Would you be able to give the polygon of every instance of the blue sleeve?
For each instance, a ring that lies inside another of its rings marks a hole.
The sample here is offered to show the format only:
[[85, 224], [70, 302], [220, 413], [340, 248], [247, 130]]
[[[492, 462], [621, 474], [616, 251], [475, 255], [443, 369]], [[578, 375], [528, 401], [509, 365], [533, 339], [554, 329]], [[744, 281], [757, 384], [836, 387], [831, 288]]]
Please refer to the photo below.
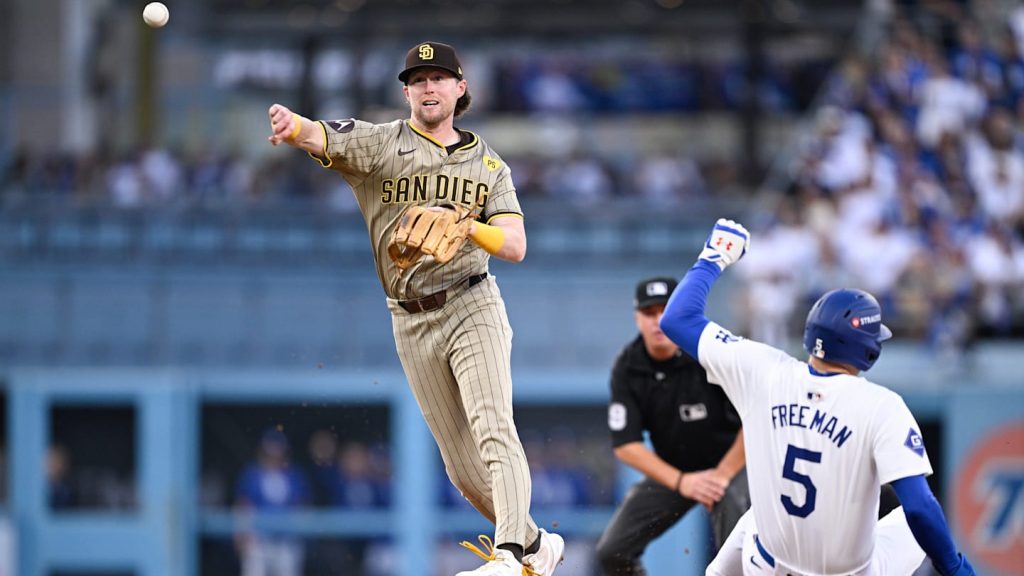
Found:
[[705, 316], [706, 300], [711, 287], [721, 274], [722, 270], [717, 264], [704, 260], [698, 260], [686, 274], [671, 296], [660, 322], [661, 329], [668, 337], [694, 359], [698, 359], [698, 346], [701, 333], [709, 321]]
[[961, 566], [962, 560], [952, 539], [942, 510], [930, 489], [923, 475], [915, 475], [896, 480], [891, 483], [904, 509], [908, 524], [915, 538], [940, 573], [945, 576], [956, 573]]

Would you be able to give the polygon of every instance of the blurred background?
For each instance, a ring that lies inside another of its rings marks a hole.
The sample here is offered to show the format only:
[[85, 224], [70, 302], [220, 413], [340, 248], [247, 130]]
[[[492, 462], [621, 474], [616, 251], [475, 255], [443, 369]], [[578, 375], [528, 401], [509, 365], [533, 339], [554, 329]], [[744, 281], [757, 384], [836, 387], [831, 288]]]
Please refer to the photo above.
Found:
[[[275, 557], [295, 560], [305, 575], [450, 575], [475, 563], [456, 543], [492, 530], [447, 484], [440, 458], [402, 377], [362, 218], [345, 183], [298, 152], [269, 146], [266, 108], [277, 101], [313, 118], [388, 120], [408, 115], [396, 76], [407, 48], [428, 38], [457, 45], [475, 103], [459, 126], [480, 133], [509, 163], [526, 217], [530, 255], [518, 266], [492, 260], [516, 335], [513, 350], [517, 422], [532, 467], [535, 519], [569, 541], [561, 576], [594, 576], [593, 545], [635, 474], [614, 462], [606, 423], [609, 371], [618, 350], [633, 338], [632, 297], [635, 282], [650, 275], [683, 275], [716, 217], [740, 218], [754, 233], [753, 250], [712, 296], [709, 315], [734, 330], [798, 354], [805, 310], [826, 289], [852, 285], [878, 294], [895, 335], [870, 378], [902, 393], [921, 425], [936, 474], [930, 479], [962, 548], [983, 575], [1024, 576], [1024, 148], [1024, 7], [1005, 0], [169, 0], [170, 23], [155, 31], [142, 24], [142, 0], [4, 0], [0, 31], [0, 576], [240, 574], [238, 549], [253, 538], [273, 543]], [[646, 553], [651, 574], [703, 574], [710, 539], [697, 510]], [[291, 498], [266, 501], [266, 476]]]

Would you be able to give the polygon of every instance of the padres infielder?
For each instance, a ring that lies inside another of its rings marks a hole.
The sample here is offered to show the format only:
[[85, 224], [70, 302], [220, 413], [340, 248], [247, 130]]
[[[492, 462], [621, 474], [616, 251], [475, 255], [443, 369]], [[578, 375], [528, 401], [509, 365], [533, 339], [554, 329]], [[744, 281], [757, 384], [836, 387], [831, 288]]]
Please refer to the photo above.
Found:
[[[454, 120], [468, 108], [471, 99], [457, 54], [450, 45], [426, 41], [409, 50], [399, 79], [411, 110], [410, 118], [377, 125], [354, 119], [313, 122], [276, 103], [269, 108], [273, 144], [285, 143], [306, 151], [327, 168], [337, 171], [351, 185], [368, 228], [378, 272], [392, 316], [397, 350], [411, 388], [439, 448], [450, 480], [479, 512], [497, 525], [493, 543], [482, 535], [483, 551], [468, 543], [462, 544], [487, 561], [481, 568], [457, 576], [519, 576], [522, 572], [549, 576], [561, 560], [564, 547], [562, 537], [539, 529], [529, 514], [531, 483], [528, 466], [513, 419], [510, 359], [512, 333], [497, 283], [488, 273], [489, 255], [518, 263], [525, 256], [526, 240], [521, 211], [509, 169], [495, 152], [475, 134], [454, 127]], [[387, 243], [402, 211], [409, 204], [432, 206], [458, 202], [481, 215], [471, 228], [470, 238], [451, 261], [441, 266], [431, 258], [424, 258], [403, 272], [387, 257]]]
[[[724, 269], [744, 255], [750, 236], [743, 227], [729, 220], [718, 220], [700, 256], [671, 297], [661, 321], [663, 331], [707, 370], [709, 382], [721, 385], [742, 418], [752, 509], [739, 522], [707, 574], [763, 574], [889, 576], [910, 575], [928, 555], [942, 576], [975, 574], [953, 543], [943, 513], [924, 479], [932, 471], [917, 423], [900, 396], [857, 375], [873, 365], [891, 332], [882, 323], [880, 306], [871, 294], [858, 290], [837, 290], [827, 293], [810, 309], [803, 342], [810, 356], [805, 364], [768, 345], [736, 337], [704, 316], [707, 293]], [[891, 482], [903, 506], [876, 522], [881, 484]]]

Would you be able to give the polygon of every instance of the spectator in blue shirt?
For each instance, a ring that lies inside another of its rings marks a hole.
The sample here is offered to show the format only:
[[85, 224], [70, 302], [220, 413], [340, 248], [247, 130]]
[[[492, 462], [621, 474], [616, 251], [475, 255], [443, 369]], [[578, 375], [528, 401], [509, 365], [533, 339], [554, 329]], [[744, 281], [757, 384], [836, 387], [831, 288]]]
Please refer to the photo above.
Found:
[[[260, 440], [256, 460], [245, 468], [238, 481], [236, 491], [236, 506], [240, 512], [254, 512], [265, 520], [268, 516], [307, 506], [310, 500], [309, 486], [305, 474], [290, 464], [289, 458], [290, 448], [286, 435], [274, 427], [264, 432]], [[235, 539], [240, 554], [243, 576], [299, 576], [302, 572], [304, 549], [302, 541], [295, 537], [267, 528], [266, 524], [254, 527], [243, 527]]]

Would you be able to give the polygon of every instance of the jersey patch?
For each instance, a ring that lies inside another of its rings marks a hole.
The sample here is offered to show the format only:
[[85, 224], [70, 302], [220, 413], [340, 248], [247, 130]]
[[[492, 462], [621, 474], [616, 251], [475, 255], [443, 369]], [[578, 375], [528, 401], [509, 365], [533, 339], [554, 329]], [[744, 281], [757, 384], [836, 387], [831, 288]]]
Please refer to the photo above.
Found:
[[335, 132], [340, 133], [349, 133], [354, 129], [355, 123], [353, 120], [347, 120], [343, 121], [337, 120], [332, 120], [325, 123], [332, 128]]
[[911, 428], [905, 441], [904, 445], [920, 457], [924, 457], [925, 451], [923, 439], [917, 431]]
[[688, 422], [703, 420], [708, 417], [708, 410], [704, 403], [697, 403], [699, 404], [680, 405], [679, 410], [681, 421]]
[[624, 405], [616, 402], [609, 405], [608, 418], [608, 422], [609, 428], [613, 431], [621, 431], [626, 427], [627, 421], [627, 411]]
[[490, 173], [496, 170], [501, 166], [501, 162], [497, 159], [486, 155], [482, 158], [485, 166]]

